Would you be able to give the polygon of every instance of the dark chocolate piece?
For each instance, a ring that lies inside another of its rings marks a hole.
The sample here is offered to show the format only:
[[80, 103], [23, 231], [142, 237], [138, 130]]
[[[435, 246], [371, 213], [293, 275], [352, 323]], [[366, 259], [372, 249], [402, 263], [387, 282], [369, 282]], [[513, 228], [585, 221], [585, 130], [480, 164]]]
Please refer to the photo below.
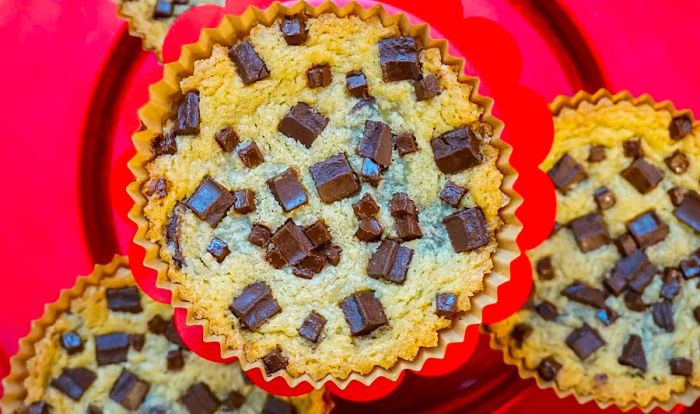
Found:
[[255, 192], [248, 189], [236, 191], [233, 193], [235, 200], [233, 205], [233, 209], [237, 212], [241, 214], [247, 214], [252, 212], [256, 210], [255, 199]]
[[381, 303], [374, 295], [374, 292], [370, 290], [363, 290], [357, 292], [343, 300], [339, 305], [343, 312], [350, 329], [352, 335], [355, 336], [367, 335], [388, 322]]
[[591, 145], [589, 149], [589, 155], [587, 159], [591, 163], [595, 163], [600, 162], [606, 159], [606, 147], [603, 145]]
[[299, 267], [292, 269], [292, 274], [300, 278], [309, 280], [313, 278], [314, 276], [314, 271], [313, 273], [310, 269]]
[[537, 312], [543, 319], [548, 321], [552, 321], [556, 319], [558, 315], [558, 311], [556, 307], [552, 302], [544, 301], [539, 304], [535, 308]]
[[319, 274], [323, 269], [325, 265], [325, 256], [318, 252], [311, 252], [299, 265], [299, 269], [306, 269], [312, 272], [312, 274]]
[[339, 153], [326, 160], [311, 166], [309, 170], [313, 179], [318, 193], [321, 200], [326, 203], [330, 203], [350, 197], [358, 193], [360, 189], [360, 184], [356, 175], [348, 162], [346, 153]]
[[669, 227], [661, 221], [654, 210], [650, 210], [637, 216], [628, 222], [627, 223], [627, 228], [629, 232], [635, 240], [637, 245], [642, 249], [644, 249], [657, 243], [664, 240], [667, 236], [669, 232]]
[[681, 203], [676, 208], [674, 211], [674, 216], [687, 225], [696, 232], [700, 232], [700, 195], [694, 192], [688, 192]]
[[363, 135], [358, 147], [358, 154], [363, 157], [371, 159], [383, 167], [389, 167], [392, 161], [392, 134], [389, 125], [382, 122], [368, 120], [365, 124]]
[[329, 64], [323, 64], [314, 66], [307, 70], [307, 80], [309, 88], [318, 88], [327, 86], [331, 83], [332, 79], [332, 75], [331, 68]]
[[289, 212], [307, 203], [308, 201], [308, 196], [294, 169], [290, 168], [266, 181], [268, 186], [276, 199], [285, 212]]
[[362, 241], [369, 242], [373, 242], [379, 240], [383, 234], [383, 228], [380, 222], [374, 217], [364, 219], [360, 220], [357, 231], [355, 233], [355, 237]]
[[255, 141], [251, 141], [242, 146], [238, 151], [238, 155], [244, 165], [249, 168], [254, 168], [260, 165], [265, 161], [264, 156]]
[[169, 185], [168, 181], [165, 178], [162, 177], [149, 180], [144, 187], [143, 191], [146, 196], [150, 197], [154, 197], [158, 199], [164, 198], [167, 194]]
[[607, 384], [608, 380], [608, 376], [605, 374], [596, 374], [594, 377], [594, 381], [596, 385], [597, 386], [601, 386]]
[[148, 331], [156, 335], [164, 335], [168, 322], [159, 315], [155, 315], [155, 316], [151, 318], [148, 322]]
[[395, 229], [397, 234], [397, 238], [402, 241], [409, 241], [417, 239], [422, 237], [423, 235], [417, 216], [407, 216], [403, 217], [399, 217], [395, 219]]
[[262, 359], [266, 374], [270, 375], [281, 370], [286, 368], [288, 364], [288, 359], [282, 352], [281, 348], [278, 346], [267, 353]]
[[273, 248], [266, 253], [265, 260], [276, 269], [281, 269], [287, 266], [288, 264], [287, 260], [277, 248]]
[[161, 19], [165, 18], [172, 17], [174, 12], [174, 7], [173, 3], [169, 0], [157, 0], [154, 8], [153, 17], [156, 19]]
[[131, 348], [138, 352], [142, 351], [145, 344], [145, 335], [143, 334], [130, 334], [129, 337], [129, 341]]
[[604, 307], [596, 311], [596, 316], [604, 325], [608, 326], [615, 322], [615, 321], [620, 316], [614, 310], [608, 307]]
[[179, 241], [180, 237], [180, 224], [186, 209], [185, 204], [178, 202], [173, 209], [168, 220], [166, 228], [166, 243], [174, 264], [175, 264], [177, 268], [181, 268], [184, 266], [185, 260]]
[[438, 168], [443, 174], [455, 174], [480, 164], [482, 161], [482, 156], [480, 146], [480, 141], [468, 127], [462, 127], [446, 133], [430, 141], [435, 161]]
[[541, 361], [537, 368], [538, 375], [545, 381], [551, 381], [555, 378], [562, 367], [562, 365], [556, 361], [553, 357], [547, 357]]
[[490, 234], [487, 223], [482, 211], [478, 206], [474, 208], [468, 208], [446, 217], [442, 221], [446, 228], [453, 247], [456, 252], [472, 251], [484, 246], [490, 242]]
[[351, 96], [358, 98], [367, 98], [369, 97], [367, 80], [364, 74], [361, 70], [356, 70], [358, 71], [353, 71], [346, 74], [346, 85], [349, 92]]
[[578, 218], [570, 222], [569, 226], [573, 233], [579, 247], [582, 252], [589, 252], [609, 243], [610, 239], [607, 226], [601, 214], [597, 213], [592, 213]]
[[576, 184], [586, 179], [588, 176], [583, 167], [583, 166], [567, 153], [560, 158], [548, 172], [550, 178], [557, 189], [564, 193], [565, 193]]
[[331, 245], [322, 249], [321, 252], [326, 258], [326, 259], [332, 266], [336, 266], [339, 264], [342, 253], [341, 247], [335, 245]]
[[377, 104], [375, 98], [371, 97], [363, 98], [359, 99], [355, 105], [351, 109], [349, 112], [350, 115], [353, 115], [367, 107], [369, 108], [368, 111], [372, 111], [373, 113], [377, 111]]
[[641, 139], [637, 138], [638, 139], [633, 139], [627, 140], [623, 142], [623, 150], [626, 157], [635, 158], [639, 158], [644, 156], [644, 153], [641, 142]]
[[175, 121], [174, 133], [178, 135], [194, 135], [199, 134], [200, 128], [199, 94], [198, 91], [186, 92], [183, 99], [178, 106], [176, 123]]
[[182, 348], [187, 348], [187, 347], [182, 340], [179, 334], [175, 325], [174, 319], [170, 319], [166, 325], [165, 329], [163, 334], [168, 341]]
[[669, 333], [674, 331], [675, 327], [673, 319], [673, 311], [671, 302], [665, 300], [660, 302], [656, 303], [652, 306], [652, 311], [653, 319], [656, 325], [664, 330]]
[[230, 254], [230, 250], [227, 244], [222, 240], [218, 238], [213, 238], [207, 247], [207, 251], [215, 258], [217, 262], [221, 263]]
[[211, 390], [208, 385], [202, 382], [192, 384], [180, 398], [180, 402], [183, 404], [190, 414], [212, 414], [217, 411], [220, 405], [220, 401]]
[[287, 44], [293, 46], [300, 45], [306, 42], [308, 36], [305, 24], [305, 20], [303, 14], [297, 14], [289, 16], [285, 16], [280, 23], [280, 29]]
[[410, 133], [403, 133], [396, 136], [395, 143], [396, 148], [400, 156], [403, 157], [409, 154], [414, 153], [418, 151], [418, 147], [416, 141], [415, 135]]
[[61, 337], [60, 343], [69, 356], [81, 352], [84, 350], [84, 344], [83, 340], [76, 331], [71, 331], [63, 334]]
[[396, 260], [396, 257], [400, 247], [399, 243], [393, 240], [383, 240], [368, 262], [367, 271], [368, 276], [377, 279], [383, 279], [388, 280], [391, 272]]
[[511, 338], [514, 340], [516, 348], [521, 348], [525, 340], [531, 335], [532, 331], [532, 327], [526, 324], [522, 323], [517, 323], [513, 328], [510, 334]]
[[329, 120], [307, 104], [305, 103], [299, 103], [290, 109], [289, 113], [283, 117], [278, 126], [278, 130], [285, 135], [296, 140], [308, 148], [312, 145], [328, 124]]
[[682, 273], [678, 269], [672, 268], [665, 268], [663, 276], [663, 284], [660, 290], [659, 295], [664, 299], [671, 301], [675, 298], [680, 291], [681, 287], [681, 281]]
[[379, 213], [379, 207], [376, 201], [373, 196], [368, 193], [363, 196], [360, 200], [353, 205], [353, 209], [355, 214], [358, 218], [363, 219], [367, 218], [374, 217]]
[[246, 40], [231, 47], [228, 52], [230, 58], [233, 62], [242, 81], [246, 86], [269, 77], [270, 73], [264, 62], [255, 51], [251, 42]]
[[[223, 403], [226, 410], [230, 411], [234, 411], [238, 409], [244, 405], [247, 399], [244, 395], [239, 392], [235, 390], [231, 390], [225, 399]], [[244, 377], [248, 377], [245, 374]]]
[[162, 155], [171, 155], [177, 153], [177, 144], [175, 135], [171, 132], [165, 132], [164, 134], [157, 137], [153, 140], [151, 146], [155, 158]]
[[299, 264], [305, 257], [307, 257], [313, 248], [313, 245], [302, 229], [291, 220], [289, 220], [273, 234], [271, 240], [274, 245], [286, 259], [290, 264], [295, 265]]
[[272, 234], [271, 230], [266, 226], [262, 224], [258, 223], [253, 223], [248, 239], [251, 243], [262, 248], [267, 247], [271, 240]]
[[645, 373], [647, 368], [647, 363], [644, 350], [642, 340], [638, 335], [630, 335], [622, 350], [622, 352], [618, 360], [620, 364], [636, 368]]
[[185, 362], [184, 361], [184, 356], [180, 348], [168, 351], [166, 358], [167, 368], [170, 371], [181, 371], [184, 367]]
[[606, 286], [616, 295], [620, 293], [629, 285], [635, 292], [643, 293], [645, 287], [649, 284], [658, 270], [649, 261], [645, 253], [641, 250], [635, 250], [632, 254], [619, 260], [615, 266], [611, 273], [611, 278], [606, 281]]
[[326, 318], [314, 311], [311, 311], [307, 317], [306, 317], [298, 331], [299, 335], [310, 341], [314, 343], [318, 343], [321, 337], [324, 328], [327, 322]]
[[646, 194], [655, 188], [663, 178], [663, 172], [656, 167], [648, 162], [643, 158], [637, 158], [625, 169], [620, 173], [624, 178], [642, 194]]
[[624, 296], [624, 301], [627, 308], [631, 310], [636, 312], [640, 312], [644, 311], [648, 308], [648, 304], [644, 302], [641, 294], [633, 291], [627, 291]]
[[539, 276], [539, 279], [544, 280], [550, 280], [554, 278], [555, 272], [553, 265], [552, 266], [551, 256], [547, 256], [538, 260], [536, 264], [537, 272]]
[[689, 279], [700, 275], [700, 249], [694, 252], [680, 262], [679, 266], [684, 278]]
[[106, 288], [106, 294], [107, 306], [109, 310], [117, 312], [135, 313], [139, 313], [143, 311], [140, 292], [137, 287], [114, 288]]
[[635, 252], [639, 248], [631, 234], [627, 233], [624, 233], [614, 240], [614, 243], [617, 248], [619, 253], [623, 256], [629, 256]]
[[313, 249], [317, 249], [331, 243], [332, 237], [327, 226], [323, 220], [320, 220], [305, 228], [304, 232], [308, 238], [311, 243]]
[[395, 256], [393, 265], [386, 280], [396, 284], [403, 284], [405, 281], [407, 276], [408, 268], [412, 259], [413, 254], [413, 250], [404, 246], [400, 246]]
[[360, 176], [363, 182], [367, 182], [374, 187], [378, 187], [379, 183], [381, 182], [382, 176], [382, 167], [369, 158], [363, 158], [363, 162], [361, 167]]
[[379, 41], [378, 46], [383, 77], [384, 82], [391, 82], [405, 80], [417, 80], [421, 78], [421, 66], [419, 58], [419, 51], [415, 40], [410, 37], [396, 36], [394, 37], [386, 38]]
[[592, 354], [604, 345], [605, 341], [600, 337], [597, 331], [585, 323], [583, 326], [571, 332], [566, 339], [566, 343], [576, 354], [582, 361]]
[[257, 282], [247, 286], [233, 301], [229, 308], [232, 313], [239, 319], [243, 327], [253, 331], [258, 329], [262, 324], [281, 311], [280, 307], [274, 298], [268, 285], [263, 282]]
[[199, 219], [204, 221], [215, 227], [221, 222], [235, 202], [235, 198], [232, 193], [211, 178], [207, 176], [200, 184], [192, 196], [187, 199], [185, 203], [195, 214]]
[[294, 406], [290, 403], [286, 401], [282, 400], [271, 395], [268, 395], [262, 410], [261, 414], [295, 414], [296, 410]]
[[667, 192], [671, 201], [672, 205], [676, 207], [680, 205], [683, 201], [688, 192], [689, 191], [685, 189], [680, 187], [673, 187]]
[[430, 75], [418, 80], [414, 81], [414, 86], [416, 98], [417, 101], [421, 101], [430, 99], [437, 96], [441, 94], [441, 89], [439, 79], [436, 75]]
[[696, 321], [696, 322], [700, 323], [700, 306], [698, 306], [694, 308], [693, 313], [694, 317]]
[[240, 140], [238, 136], [235, 132], [231, 126], [222, 129], [218, 131], [215, 135], [215, 139], [222, 151], [226, 152], [230, 152], [239, 144]]
[[441, 200], [453, 207], [457, 208], [465, 194], [466, 194], [468, 190], [456, 184], [450, 180], [447, 180], [439, 196]]
[[617, 296], [628, 288], [627, 280], [625, 277], [619, 274], [613, 274], [608, 278], [603, 281], [605, 288], [614, 295]]
[[673, 154], [666, 158], [664, 160], [667, 166], [670, 170], [676, 174], [682, 174], [688, 169], [689, 165], [689, 160], [687, 156], [683, 153], [678, 150], [676, 150]]
[[33, 403], [29, 406], [27, 410], [27, 414], [51, 414], [53, 411], [53, 407], [45, 401], [41, 400], [42, 401], [37, 401]]
[[686, 358], [673, 358], [669, 360], [669, 364], [670, 370], [672, 375], [676, 375], [688, 377], [692, 376], [693, 366], [692, 361]]
[[614, 206], [616, 202], [615, 196], [607, 187], [603, 186], [595, 190], [594, 194], [594, 198], [600, 210], [606, 210]]
[[441, 292], [436, 294], [436, 314], [441, 317], [448, 318], [453, 318], [457, 311], [458, 299], [456, 294], [449, 292]]
[[576, 302], [598, 308], [603, 308], [607, 295], [604, 290], [594, 288], [587, 284], [582, 282], [574, 282], [563, 290], [562, 294], [566, 297]]
[[417, 214], [417, 210], [414, 202], [410, 198], [407, 194], [403, 193], [395, 193], [390, 201], [390, 213], [392, 217], [399, 218], [397, 217], [416, 216]]
[[98, 366], [101, 366], [120, 363], [126, 361], [130, 345], [130, 339], [128, 334], [123, 332], [117, 332], [101, 335], [97, 335], [95, 338], [95, 349]]
[[64, 368], [59, 377], [51, 381], [50, 385], [74, 401], [79, 401], [86, 391], [93, 383], [97, 377], [97, 374], [91, 370], [86, 368]]
[[693, 128], [691, 116], [687, 114], [683, 114], [673, 118], [669, 125], [669, 134], [672, 140], [679, 140], [683, 138], [692, 132]]

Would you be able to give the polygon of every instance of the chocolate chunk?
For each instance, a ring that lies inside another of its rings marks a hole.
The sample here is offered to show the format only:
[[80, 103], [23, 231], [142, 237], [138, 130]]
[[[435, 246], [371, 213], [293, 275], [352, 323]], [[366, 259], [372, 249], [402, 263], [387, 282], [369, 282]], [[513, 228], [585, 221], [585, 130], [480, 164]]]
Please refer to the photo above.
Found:
[[168, 322], [159, 315], [155, 315], [155, 316], [151, 318], [148, 322], [148, 331], [156, 335], [161, 335], [165, 332]]
[[293, 275], [303, 279], [311, 280], [314, 276], [314, 271], [313, 273], [310, 269], [299, 267], [292, 269], [292, 271]]
[[647, 363], [644, 350], [642, 340], [638, 335], [630, 335], [622, 350], [622, 352], [618, 360], [620, 364], [636, 368], [645, 373], [647, 368]]
[[688, 192], [689, 191], [685, 189], [680, 187], [674, 187], [669, 189], [667, 193], [668, 193], [670, 199], [673, 206], [679, 206], [683, 201]]
[[700, 195], [694, 192], [688, 192], [686, 195], [674, 211], [674, 216], [687, 225], [696, 232], [700, 232]]
[[606, 147], [603, 145], [591, 145], [589, 149], [589, 154], [588, 159], [587, 157], [588, 162], [595, 163], [600, 162], [606, 159]]
[[245, 190], [240, 190], [233, 193], [235, 201], [234, 202], [233, 207], [235, 211], [241, 214], [247, 214], [252, 212], [256, 210], [255, 199], [255, 192], [248, 189], [243, 189]]
[[596, 385], [597, 386], [601, 386], [607, 384], [608, 380], [608, 376], [605, 374], [596, 374], [594, 377], [594, 381]]
[[262, 324], [281, 311], [280, 307], [274, 298], [268, 285], [263, 282], [257, 282], [247, 286], [233, 301], [229, 308], [232, 313], [239, 319], [243, 327], [250, 330], [257, 330]]
[[327, 322], [326, 318], [314, 311], [311, 311], [307, 317], [306, 317], [298, 331], [299, 335], [310, 341], [314, 343], [318, 343], [321, 337], [324, 328]]
[[136, 287], [126, 287], [122, 288], [106, 288], [106, 297], [108, 309], [116, 312], [139, 313], [143, 311], [140, 292]]
[[598, 308], [603, 307], [607, 296], [605, 291], [591, 287], [591, 286], [582, 282], [575, 282], [565, 288], [562, 292], [563, 295], [573, 301]]
[[129, 336], [129, 341], [131, 348], [138, 352], [142, 351], [145, 344], [145, 335], [143, 334], [132, 334], [130, 335]]
[[623, 256], [629, 256], [633, 253], [639, 248], [631, 234], [627, 233], [624, 233], [614, 240], [614, 244], [615, 244], [617, 248], [619, 253]]
[[222, 129], [218, 131], [215, 135], [215, 140], [224, 152], [230, 152], [239, 144], [240, 140], [238, 136], [235, 132], [231, 126]]
[[215, 181], [210, 177], [206, 177], [200, 184], [192, 196], [187, 199], [185, 203], [195, 214], [199, 219], [204, 221], [215, 227], [221, 222], [235, 202], [235, 197], [225, 188]]
[[418, 147], [416, 141], [415, 135], [410, 133], [403, 133], [396, 136], [395, 143], [396, 148], [400, 156], [404, 156], [418, 151]]
[[263, 407], [261, 414], [295, 414], [296, 410], [294, 406], [290, 403], [286, 401], [282, 400], [271, 395], [268, 395], [264, 406]]
[[421, 78], [421, 65], [419, 59], [419, 52], [418, 47], [414, 39], [410, 37], [397, 36], [386, 38], [379, 41], [378, 46], [383, 77], [384, 82], [391, 82], [405, 80], [417, 80]]
[[439, 170], [445, 174], [455, 174], [482, 163], [482, 158], [479, 139], [474, 134], [468, 127], [463, 127], [446, 133], [438, 137], [431, 140], [431, 146], [433, 151], [434, 159]]
[[[242, 394], [236, 390], [232, 390], [226, 397], [223, 403], [226, 410], [230, 411], [234, 411], [238, 409], [244, 405], [246, 401], [246, 397]], [[245, 374], [244, 377], [248, 377]]]
[[184, 367], [185, 362], [184, 361], [184, 357], [181, 349], [169, 350], [166, 358], [167, 366], [168, 371], [181, 371]]
[[208, 385], [202, 382], [192, 384], [180, 398], [180, 402], [183, 404], [190, 414], [212, 414], [217, 411], [220, 405], [220, 401], [211, 390]]
[[283, 117], [278, 126], [278, 130], [285, 135], [298, 141], [302, 144], [309, 148], [326, 127], [328, 123], [328, 118], [324, 117], [314, 109], [305, 103], [299, 103], [290, 109], [289, 113]]
[[571, 332], [566, 339], [566, 344], [575, 352], [579, 359], [584, 360], [604, 345], [605, 341], [600, 337], [597, 331], [585, 323], [583, 326]]
[[594, 194], [594, 198], [600, 210], [606, 210], [614, 206], [616, 202], [615, 196], [607, 187], [603, 186], [595, 190]]
[[408, 268], [412, 259], [413, 254], [413, 250], [404, 246], [400, 246], [395, 256], [393, 265], [386, 279], [390, 282], [397, 284], [403, 284], [405, 281], [407, 276]]
[[185, 94], [183, 99], [178, 107], [176, 120], [174, 130], [175, 134], [182, 135], [195, 135], [199, 133], [200, 129], [199, 93], [196, 90]]
[[392, 217], [399, 218], [397, 217], [416, 216], [417, 214], [417, 210], [414, 202], [410, 198], [407, 194], [403, 193], [395, 193], [390, 201], [390, 213]]
[[166, 228], [166, 243], [174, 264], [175, 264], [177, 268], [181, 268], [184, 266], [185, 260], [179, 241], [180, 237], [180, 225], [186, 208], [184, 204], [180, 202], [178, 202], [173, 209], [168, 220]]
[[329, 64], [323, 64], [314, 66], [307, 70], [307, 80], [309, 88], [316, 88], [328, 86], [332, 80], [332, 75], [331, 68]]
[[614, 310], [608, 307], [604, 307], [596, 311], [596, 316], [604, 325], [608, 326], [612, 324], [620, 316]]
[[448, 318], [452, 318], [457, 312], [458, 298], [455, 293], [447, 292], [441, 292], [436, 294], [436, 314], [441, 317]]
[[325, 257], [322, 253], [318, 252], [312, 252], [299, 264], [299, 268], [306, 269], [310, 271], [314, 274], [319, 274], [323, 269], [325, 265]]
[[183, 342], [178, 332], [173, 319], [170, 319], [166, 325], [164, 332], [165, 338], [170, 342], [182, 348], [186, 348], [187, 347]]
[[682, 174], [688, 169], [689, 165], [689, 161], [687, 156], [683, 153], [678, 150], [676, 150], [673, 154], [666, 158], [664, 160], [667, 166], [670, 170], [676, 174]]
[[177, 153], [177, 144], [175, 135], [171, 132], [165, 132], [164, 134], [159, 136], [153, 140], [151, 146], [154, 157], [157, 157], [163, 155], [171, 155]]
[[277, 248], [273, 248], [266, 253], [265, 260], [269, 263], [276, 269], [281, 269], [288, 265], [286, 258], [282, 254]]
[[685, 279], [689, 279], [700, 275], [700, 249], [691, 254], [685, 259], [681, 260], [680, 265], [680, 269]]
[[380, 239], [383, 233], [383, 228], [380, 222], [375, 218], [372, 217], [360, 220], [357, 231], [355, 233], [355, 237], [362, 241], [368, 242], [372, 242], [376, 241]]
[[481, 209], [477, 207], [473, 208], [468, 208], [446, 217], [442, 221], [446, 228], [453, 247], [456, 252], [472, 251], [486, 245], [490, 242], [490, 234], [486, 220]]
[[551, 256], [547, 256], [538, 260], [536, 264], [537, 272], [541, 280], [550, 280], [554, 278], [555, 274], [554, 268], [551, 260]]
[[663, 173], [656, 167], [648, 162], [643, 158], [638, 158], [630, 164], [627, 168], [622, 171], [621, 175], [642, 194], [646, 194], [655, 188], [663, 178]]
[[398, 242], [391, 240], [383, 240], [368, 262], [367, 271], [368, 276], [377, 279], [388, 279], [390, 273], [394, 265], [395, 259], [400, 246]]
[[369, 194], [365, 194], [357, 203], [353, 204], [353, 209], [357, 218], [364, 219], [376, 216], [379, 212], [379, 207], [375, 199]]
[[327, 226], [323, 220], [320, 220], [305, 228], [304, 232], [308, 238], [311, 243], [313, 249], [317, 249], [326, 245], [332, 241], [332, 237]]
[[358, 147], [358, 154], [363, 157], [371, 159], [383, 167], [389, 167], [392, 161], [392, 134], [389, 125], [382, 122], [368, 120], [365, 124], [363, 135]]
[[628, 279], [628, 284], [629, 288], [638, 293], [642, 294], [646, 288], [652, 281], [657, 272], [656, 268], [652, 265], [647, 265], [640, 271], [635, 274], [632, 278]]
[[624, 291], [627, 287], [627, 279], [623, 276], [619, 274], [614, 274], [603, 281], [605, 288], [614, 295], [617, 296]]
[[700, 323], [700, 306], [698, 306], [694, 308], [693, 313], [694, 317], [696, 321], [696, 322]]
[[583, 166], [567, 153], [560, 158], [548, 172], [548, 174], [557, 189], [564, 193], [565, 193], [576, 184], [586, 179], [588, 176], [583, 167]]
[[71, 355], [82, 352], [84, 349], [84, 343], [82, 339], [77, 332], [71, 331], [67, 332], [61, 336], [60, 344], [66, 351], [68, 355]]
[[212, 239], [207, 248], [207, 250], [216, 260], [219, 263], [223, 262], [226, 257], [230, 254], [230, 250], [228, 246], [225, 242], [217, 238]]
[[406, 216], [404, 217], [397, 217], [395, 220], [395, 227], [398, 239], [402, 241], [409, 241], [421, 238], [423, 234], [418, 221], [417, 216]]
[[64, 368], [60, 376], [57, 378], [51, 381], [51, 386], [59, 391], [74, 401], [79, 401], [86, 391], [93, 383], [97, 377], [97, 374], [91, 370], [86, 368]]
[[331, 265], [336, 266], [339, 264], [342, 253], [342, 249], [339, 246], [333, 245], [325, 247], [320, 251], [326, 258], [326, 259]]
[[642, 249], [653, 245], [665, 239], [669, 232], [668, 226], [660, 220], [654, 210], [650, 210], [639, 215], [627, 223], [627, 228], [629, 232], [635, 240], [638, 246]]
[[95, 349], [98, 366], [121, 363], [126, 361], [130, 345], [129, 335], [122, 332], [118, 332], [102, 335], [95, 336]]
[[673, 318], [673, 311], [671, 302], [665, 300], [660, 302], [656, 303], [652, 306], [652, 311], [653, 319], [656, 325], [663, 329], [667, 332], [673, 332], [675, 329]]
[[[658, 270], [649, 261], [645, 253], [641, 250], [636, 250], [632, 254], [619, 260], [612, 271], [612, 277], [606, 281], [606, 286], [616, 295], [626, 288], [628, 283], [630, 287], [638, 293], [642, 293], [644, 289], [651, 281]], [[613, 285], [618, 287], [610, 286]]]
[[642, 296], [638, 293], [633, 291], [627, 291], [624, 296], [624, 301], [627, 308], [633, 311], [637, 312], [641, 312], [646, 310], [648, 306], [643, 300]]
[[52, 406], [45, 401], [41, 400], [33, 403], [29, 406], [27, 410], [27, 414], [51, 414], [53, 410]]
[[430, 99], [436, 96], [440, 95], [441, 91], [439, 79], [436, 75], [430, 75], [418, 80], [414, 81], [414, 87], [417, 101], [421, 101]]
[[514, 326], [510, 334], [511, 338], [514, 340], [516, 348], [521, 348], [525, 340], [531, 335], [532, 331], [532, 327], [528, 325], [523, 323], [519, 323]]
[[597, 213], [592, 213], [578, 218], [570, 222], [569, 226], [573, 233], [579, 247], [582, 252], [588, 252], [596, 249], [610, 242], [607, 226], [601, 214]]
[[169, 0], [157, 0], [155, 4], [153, 15], [154, 18], [157, 19], [167, 18], [173, 16], [174, 11], [174, 7], [173, 3]]
[[346, 153], [339, 153], [326, 160], [311, 166], [309, 170], [313, 179], [318, 193], [321, 200], [326, 203], [330, 203], [350, 197], [358, 193], [360, 189], [360, 185], [358, 180], [348, 161]]
[[538, 314], [544, 319], [548, 321], [554, 321], [558, 315], [557, 307], [552, 303], [547, 301], [543, 301], [535, 308]]
[[287, 45], [300, 45], [306, 42], [308, 36], [305, 24], [305, 20], [303, 14], [297, 14], [289, 16], [285, 16], [280, 23], [280, 28]]
[[295, 265], [299, 264], [310, 253], [313, 248], [312, 243], [300, 227], [295, 224], [293, 220], [289, 220], [274, 233], [271, 240], [274, 245], [286, 259], [290, 264]]
[[680, 291], [681, 287], [681, 281], [682, 273], [678, 269], [672, 268], [665, 268], [663, 276], [663, 284], [660, 290], [659, 296], [670, 301], [674, 299]]
[[165, 178], [162, 177], [149, 180], [144, 187], [143, 191], [146, 196], [150, 197], [154, 197], [158, 199], [164, 198], [167, 194], [169, 185], [168, 181]]
[[278, 346], [266, 354], [262, 359], [266, 374], [270, 375], [281, 370], [286, 368], [288, 364], [288, 359], [282, 352], [281, 348]]
[[683, 114], [673, 118], [669, 125], [669, 134], [671, 138], [675, 140], [679, 140], [683, 138], [692, 132], [693, 128], [692, 121], [691, 117], [687, 114]]
[[343, 312], [350, 329], [352, 335], [355, 336], [367, 335], [388, 322], [381, 303], [374, 295], [374, 292], [370, 290], [363, 290], [357, 292], [343, 300], [339, 305]]
[[693, 366], [692, 361], [686, 358], [673, 358], [669, 360], [669, 364], [670, 370], [672, 375], [676, 375], [688, 377], [692, 376]]
[[467, 192], [467, 190], [451, 181], [452, 180], [447, 180], [439, 196], [441, 200], [453, 207], [458, 207], [462, 199]]
[[642, 148], [641, 139], [638, 138], [636, 139], [627, 140], [623, 142], [623, 147], [624, 153], [626, 157], [635, 158], [639, 158], [644, 156], [644, 152]]
[[537, 368], [538, 375], [545, 381], [550, 381], [555, 378], [562, 367], [562, 365], [556, 361], [553, 357], [547, 357], [541, 361]]
[[308, 199], [306, 192], [299, 179], [294, 169], [290, 168], [279, 174], [273, 177], [267, 181], [268, 186], [276, 199], [285, 212], [289, 212], [307, 203]]
[[369, 158], [363, 158], [363, 162], [361, 168], [360, 175], [363, 182], [367, 182], [374, 187], [378, 187], [379, 183], [381, 182], [382, 176], [382, 167]]
[[246, 40], [239, 43], [230, 48], [228, 53], [230, 58], [233, 62], [242, 81], [246, 86], [269, 77], [270, 73], [264, 62], [255, 51], [251, 42]]
[[271, 240], [272, 234], [271, 230], [266, 226], [262, 224], [258, 223], [253, 223], [250, 233], [248, 237], [248, 241], [257, 246], [264, 248], [269, 244]]
[[243, 145], [238, 151], [238, 155], [244, 165], [249, 168], [254, 168], [264, 163], [264, 156], [254, 140], [248, 143]]
[[367, 98], [369, 97], [367, 80], [364, 74], [361, 70], [356, 70], [358, 71], [353, 71], [346, 74], [346, 85], [349, 92], [351, 96], [358, 98]]

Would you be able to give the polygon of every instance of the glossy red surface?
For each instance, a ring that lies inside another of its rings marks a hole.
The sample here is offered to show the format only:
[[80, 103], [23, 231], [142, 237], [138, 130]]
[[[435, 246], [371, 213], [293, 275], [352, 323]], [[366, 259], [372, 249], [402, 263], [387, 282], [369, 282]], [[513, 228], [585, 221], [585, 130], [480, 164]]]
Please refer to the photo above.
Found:
[[[0, 373], [4, 364], [3, 353], [14, 354], [18, 339], [27, 333], [30, 321], [42, 315], [43, 304], [55, 300], [60, 289], [73, 286], [76, 274], [88, 274], [94, 262], [106, 262], [114, 252], [127, 253], [133, 229], [124, 216], [131, 203], [122, 190], [131, 179], [123, 162], [130, 158], [130, 135], [139, 125], [134, 111], [147, 100], [147, 86], [160, 78], [161, 71], [153, 55], [140, 51], [140, 41], [127, 36], [124, 23], [116, 19], [115, 5], [107, 0], [49, 2], [45, 0], [5, 1], [0, 16], [5, 100], [0, 101], [4, 137], [0, 160], [5, 186], [0, 212], [4, 218], [0, 246], [5, 256], [0, 295]], [[700, 110], [697, 98], [700, 88], [700, 52], [694, 47], [700, 39], [694, 16], [700, 12], [700, 3], [687, 1], [665, 4], [649, 1], [519, 1], [498, 0], [442, 1], [438, 12], [434, 2], [389, 0], [430, 23], [452, 41], [497, 42], [469, 31], [465, 22], [447, 25], [453, 18], [482, 16], [505, 27], [515, 42], [499, 42], [505, 53], [518, 53], [523, 59], [518, 65], [503, 67], [502, 60], [485, 61], [496, 68], [468, 68], [484, 74], [493, 72], [516, 80], [547, 100], [583, 88], [591, 90], [604, 85], [614, 90], [628, 89], [635, 93], [650, 92], [656, 100], [672, 99], [677, 106]], [[483, 336], [472, 359], [449, 375], [427, 378], [408, 373], [396, 392], [367, 406], [340, 401], [336, 412], [527, 412], [533, 408], [581, 413], [597, 411], [593, 403], [579, 406], [572, 397], [560, 401], [551, 390], [538, 390], [532, 381], [520, 381], [513, 369], [500, 363], [500, 354], [489, 349]], [[525, 141], [528, 137], [528, 119], [516, 119], [522, 101], [499, 102], [495, 108], [515, 119], [507, 128]], [[539, 99], [525, 88], [519, 92], [521, 100]], [[498, 87], [484, 78], [491, 95], [498, 97]], [[539, 239], [540, 234], [525, 235], [530, 241]], [[527, 196], [528, 188], [518, 189]], [[512, 163], [517, 167], [517, 152]]]

